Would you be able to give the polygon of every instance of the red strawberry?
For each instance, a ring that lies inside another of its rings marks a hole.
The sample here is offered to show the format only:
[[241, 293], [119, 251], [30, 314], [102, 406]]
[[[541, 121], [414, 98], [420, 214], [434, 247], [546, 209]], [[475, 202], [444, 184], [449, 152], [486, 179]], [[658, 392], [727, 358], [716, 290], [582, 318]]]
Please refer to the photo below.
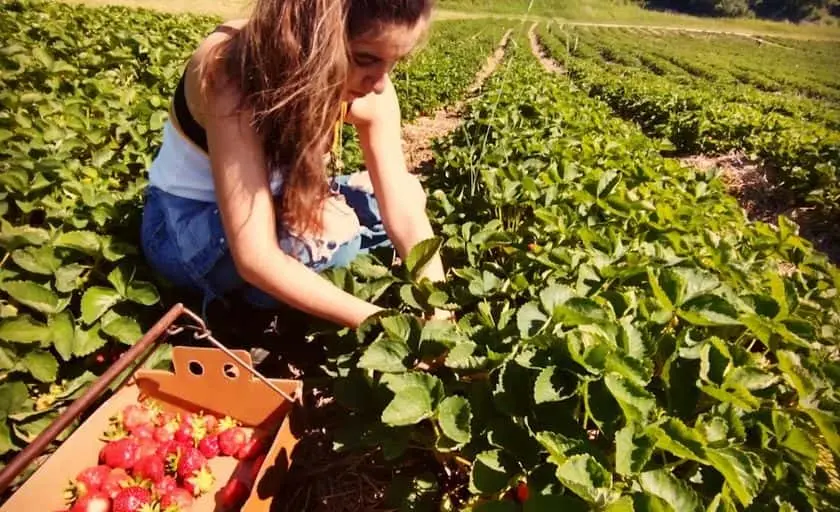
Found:
[[223, 510], [238, 510], [248, 497], [249, 493], [248, 487], [245, 483], [235, 477], [229, 481], [217, 494], [217, 500], [221, 505]]
[[132, 472], [135, 477], [151, 480], [153, 483], [157, 483], [161, 481], [165, 475], [165, 466], [163, 458], [155, 454], [140, 459], [135, 465]]
[[156, 454], [161, 457], [165, 460], [169, 459], [170, 455], [177, 453], [178, 447], [179, 446], [176, 442], [172, 441], [166, 441], [168, 442], [163, 442], [158, 446], [156, 450]]
[[177, 466], [177, 472], [180, 477], [185, 479], [193, 475], [207, 464], [207, 460], [203, 454], [198, 449], [192, 448], [187, 448], [181, 452]]
[[111, 470], [111, 471], [103, 483], [101, 490], [108, 495], [110, 499], [114, 499], [118, 493], [122, 490], [122, 488], [128, 485], [131, 479], [128, 473], [123, 468], [116, 468]]
[[123, 438], [109, 443], [104, 446], [100, 453], [100, 459], [103, 463], [112, 468], [117, 468], [130, 469], [137, 462], [138, 456], [138, 443], [136, 439], [130, 438]]
[[[182, 421], [177, 430], [175, 431], [174, 436], [175, 440], [181, 442], [187, 442], [192, 443], [193, 439], [194, 429], [192, 423], [188, 420], [186, 421]], [[188, 415], [188, 417], [192, 417]]]
[[240, 460], [249, 460], [254, 458], [258, 455], [265, 452], [267, 447], [266, 446], [265, 438], [258, 435], [252, 435], [235, 454], [235, 457]]
[[182, 488], [177, 488], [172, 491], [161, 498], [160, 505], [164, 512], [186, 512], [192, 507], [194, 499], [190, 492]]
[[76, 487], [79, 497], [90, 492], [99, 490], [110, 472], [111, 468], [105, 465], [100, 465], [83, 469], [76, 477]]
[[526, 502], [529, 498], [529, 488], [525, 482], [520, 481], [517, 485], [516, 490], [516, 500], [521, 503]]
[[194, 496], [199, 496], [209, 491], [213, 486], [215, 482], [215, 478], [207, 466], [204, 466], [192, 476], [183, 480], [183, 488], [185, 489]]
[[201, 452], [206, 458], [211, 459], [219, 455], [220, 450], [219, 443], [218, 435], [212, 434], [206, 437], [199, 442], [198, 448]]
[[158, 447], [158, 443], [151, 439], [142, 439], [138, 441], [137, 460], [150, 456], [157, 454]]
[[131, 434], [139, 439], [153, 439], [154, 437], [155, 427], [150, 423], [146, 423], [137, 426], [131, 429]]
[[248, 440], [247, 435], [243, 429], [239, 427], [234, 427], [220, 432], [219, 435], [219, 444], [221, 453], [227, 456], [231, 456], [237, 453]]
[[204, 416], [205, 423], [205, 427], [208, 434], [215, 433], [218, 427], [219, 422], [217, 417], [211, 415]]
[[129, 487], [121, 490], [114, 499], [113, 504], [113, 512], [140, 512], [144, 505], [149, 505], [152, 501], [152, 496], [148, 489], [140, 487]]
[[107, 495], [101, 491], [94, 491], [78, 499], [70, 510], [70, 512], [111, 512], [111, 502]]
[[124, 408], [121, 414], [122, 422], [126, 429], [131, 430], [142, 424], [149, 424], [152, 420], [152, 413], [144, 406], [136, 404], [130, 404]]
[[174, 435], [178, 427], [177, 423], [166, 423], [165, 425], [159, 426], [154, 429], [153, 435], [153, 439], [159, 443], [170, 441], [174, 439]]
[[174, 490], [178, 488], [178, 484], [176, 479], [172, 476], [166, 475], [154, 485], [154, 489], [157, 496], [160, 497], [170, 493]]

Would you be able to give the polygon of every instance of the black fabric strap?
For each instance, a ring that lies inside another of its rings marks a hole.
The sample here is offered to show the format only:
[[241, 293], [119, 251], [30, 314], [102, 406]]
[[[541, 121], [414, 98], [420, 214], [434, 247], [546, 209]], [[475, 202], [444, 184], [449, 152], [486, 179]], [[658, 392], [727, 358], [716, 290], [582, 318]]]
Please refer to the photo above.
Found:
[[186, 71], [182, 75], [177, 86], [174, 97], [174, 112], [184, 134], [194, 143], [206, 152], [208, 152], [208, 148], [206, 131], [195, 120], [188, 107], [185, 94], [185, 83]]

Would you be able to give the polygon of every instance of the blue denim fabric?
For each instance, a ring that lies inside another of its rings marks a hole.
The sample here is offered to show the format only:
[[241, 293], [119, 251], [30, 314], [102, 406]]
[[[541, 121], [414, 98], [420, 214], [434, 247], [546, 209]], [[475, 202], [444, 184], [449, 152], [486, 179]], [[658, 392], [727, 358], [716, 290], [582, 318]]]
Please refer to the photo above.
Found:
[[[227, 242], [217, 204], [175, 196], [153, 186], [146, 189], [141, 236], [144, 256], [153, 269], [173, 284], [202, 294], [204, 298], [203, 310], [210, 301], [234, 291], [241, 291], [248, 302], [257, 307], [270, 309], [279, 306], [279, 301], [245, 282], [237, 273]], [[331, 183], [332, 192], [342, 195], [360, 220], [361, 230], [352, 240], [341, 243], [329, 259], [314, 260], [306, 244], [289, 234], [281, 225], [277, 227], [281, 249], [317, 272], [330, 268], [347, 266], [357, 255], [381, 246], [391, 246], [382, 221], [378, 203], [372, 193], [348, 185], [348, 176], [338, 176]], [[336, 241], [325, 241], [330, 250], [336, 245]]]

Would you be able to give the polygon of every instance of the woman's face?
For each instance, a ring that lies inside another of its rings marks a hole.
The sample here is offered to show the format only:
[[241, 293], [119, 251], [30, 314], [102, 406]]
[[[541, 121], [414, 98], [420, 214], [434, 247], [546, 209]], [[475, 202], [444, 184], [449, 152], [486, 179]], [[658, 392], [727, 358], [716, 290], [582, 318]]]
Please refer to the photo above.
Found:
[[385, 88], [387, 75], [399, 61], [411, 52], [419, 42], [428, 27], [428, 18], [423, 18], [412, 26], [400, 24], [387, 24], [365, 33], [355, 38], [350, 42], [351, 58], [350, 67], [344, 91], [344, 100], [350, 101], [367, 95], [371, 93], [380, 94]]

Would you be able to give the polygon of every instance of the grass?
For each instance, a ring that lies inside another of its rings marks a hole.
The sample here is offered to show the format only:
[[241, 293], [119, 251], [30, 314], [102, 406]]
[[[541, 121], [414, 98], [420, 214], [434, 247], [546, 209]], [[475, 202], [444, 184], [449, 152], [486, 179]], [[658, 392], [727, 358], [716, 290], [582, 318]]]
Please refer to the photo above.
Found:
[[[780, 36], [785, 37], [840, 40], [840, 27], [836, 26], [809, 24], [800, 24], [741, 18], [706, 18], [641, 9], [638, 5], [620, 0], [438, 0], [437, 19], [468, 17], [501, 16], [522, 16], [529, 12], [529, 17], [554, 18], [561, 21], [626, 24], [653, 26], [682, 27]], [[97, 6], [112, 5], [149, 8], [165, 12], [213, 14], [227, 19], [246, 16], [255, 0], [62, 0], [70, 2]]]

